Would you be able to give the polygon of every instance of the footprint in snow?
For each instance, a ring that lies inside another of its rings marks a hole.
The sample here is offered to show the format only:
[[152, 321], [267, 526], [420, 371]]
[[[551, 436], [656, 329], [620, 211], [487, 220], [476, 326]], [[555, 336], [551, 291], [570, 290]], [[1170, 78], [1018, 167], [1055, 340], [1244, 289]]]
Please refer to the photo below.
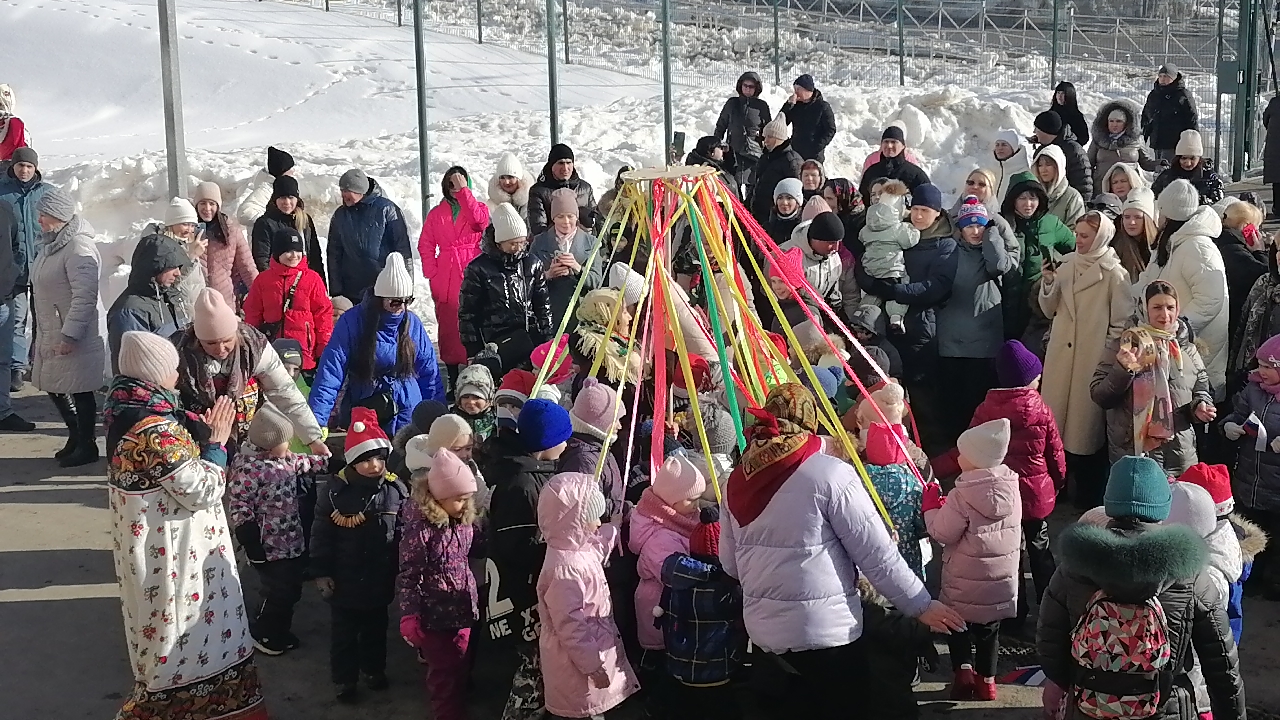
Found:
[[277, 60], [281, 59], [276, 55], [267, 55], [268, 59]]
[[288, 64], [291, 65], [296, 66], [301, 64], [300, 61], [288, 61]]
[[256, 49], [249, 49], [248, 52], [255, 55], [259, 53], [260, 52]]
[[209, 45], [213, 45], [214, 41], [205, 39], [207, 40], [202, 41], [203, 44]]

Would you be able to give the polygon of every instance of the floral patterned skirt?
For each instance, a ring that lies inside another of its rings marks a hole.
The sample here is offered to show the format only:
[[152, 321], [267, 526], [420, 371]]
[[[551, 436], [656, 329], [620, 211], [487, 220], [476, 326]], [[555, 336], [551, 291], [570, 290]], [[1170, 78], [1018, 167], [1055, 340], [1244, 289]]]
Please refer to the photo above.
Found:
[[267, 720], [268, 716], [262, 696], [256, 668], [251, 657], [214, 676], [182, 686], [161, 691], [150, 691], [142, 684], [136, 685], [132, 696], [116, 716], [116, 720]]

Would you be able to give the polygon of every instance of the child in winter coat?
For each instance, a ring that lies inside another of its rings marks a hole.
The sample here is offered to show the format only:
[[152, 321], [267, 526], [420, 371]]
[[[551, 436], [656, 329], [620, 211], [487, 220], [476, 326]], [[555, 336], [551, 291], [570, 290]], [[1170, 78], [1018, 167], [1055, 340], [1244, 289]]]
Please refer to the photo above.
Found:
[[[1055, 508], [1057, 492], [1064, 486], [1066, 474], [1065, 455], [1055, 418], [1038, 391], [1043, 368], [1041, 361], [1017, 340], [1009, 340], [1001, 347], [995, 359], [998, 387], [989, 391], [974, 413], [970, 428], [998, 418], [1007, 418], [1011, 425], [1011, 442], [1003, 464], [1018, 475], [1022, 512], [1022, 529], [1027, 560], [1031, 570], [1037, 603], [1041, 599], [1056, 567], [1050, 547], [1047, 519]], [[940, 478], [959, 474], [958, 450], [954, 449], [932, 462], [934, 471]], [[1019, 592], [1018, 615], [1013, 627], [1021, 627], [1030, 609], [1023, 592]]]
[[302, 236], [293, 228], [281, 228], [272, 235], [270, 264], [254, 281], [245, 300], [243, 309], [246, 323], [262, 331], [269, 339], [292, 338], [302, 345], [302, 369], [310, 376], [316, 367], [317, 361], [328, 343], [334, 327], [334, 309], [323, 281], [318, 273], [307, 266]]
[[620, 423], [627, 410], [618, 400], [615, 389], [588, 377], [583, 383], [569, 413], [573, 434], [568, 441], [566, 449], [559, 459], [557, 472], [574, 472], [599, 477], [601, 489], [607, 500], [609, 518], [622, 516], [625, 500], [625, 488], [617, 460], [613, 452], [606, 452], [605, 443], [611, 442], [620, 428]]
[[445, 448], [432, 455], [429, 471], [416, 470], [412, 495], [400, 508], [399, 572], [396, 583], [402, 617], [399, 624], [401, 635], [426, 660], [426, 685], [431, 696], [432, 717], [438, 720], [466, 719], [466, 689], [469, 672], [468, 654], [472, 626], [479, 618], [477, 584], [468, 565], [469, 556], [475, 552], [480, 540], [475, 527], [477, 481], [468, 464]]
[[551, 479], [539, 496], [537, 506], [537, 527], [547, 544], [545, 560], [537, 577], [538, 616], [542, 619], [539, 646], [546, 696], [546, 710], [551, 716], [561, 718], [598, 717], [626, 699], [640, 688], [623, 649], [621, 639], [612, 615], [612, 606], [603, 564], [619, 541], [619, 526], [600, 522], [606, 511], [606, 500], [591, 475], [562, 472]]
[[397, 520], [401, 504], [408, 495], [408, 488], [385, 467], [391, 444], [379, 426], [374, 410], [354, 407], [344, 449], [345, 467], [319, 487], [310, 552], [312, 574], [322, 597], [331, 604], [331, 673], [340, 703], [358, 701], [357, 679], [362, 673], [369, 690], [386, 690], [386, 638], [389, 622], [388, 607], [394, 599], [400, 526]]
[[907, 464], [907, 456], [903, 448], [907, 441], [901, 425], [890, 426], [880, 422], [874, 422], [867, 429], [864, 456], [866, 470], [877, 493], [888, 512], [896, 534], [899, 552], [919, 578], [924, 581], [924, 566], [922, 541], [927, 541], [928, 537], [921, 509], [923, 485]]
[[961, 474], [945, 501], [937, 484], [927, 485], [922, 502], [926, 526], [931, 537], [944, 546], [940, 601], [956, 610], [966, 622], [967, 630], [950, 634], [948, 641], [954, 677], [950, 695], [953, 700], [996, 700], [995, 678], [1001, 620], [1015, 617], [1018, 591], [1021, 510], [1018, 475], [1002, 463], [1010, 445], [1011, 421], [1001, 418], [966, 430], [957, 441]]
[[[920, 232], [910, 224], [902, 221], [902, 208], [892, 199], [899, 196], [883, 195], [881, 202], [874, 204], [866, 210], [866, 224], [860, 234], [859, 238], [865, 249], [862, 260], [866, 272], [873, 277], [896, 283], [908, 282], [904, 264], [903, 251], [915, 246], [920, 241]], [[888, 301], [885, 305], [891, 330], [900, 334], [905, 332], [904, 318], [908, 308], [900, 302]], [[881, 301], [876, 297], [865, 293], [862, 302], [879, 305]]]
[[869, 641], [864, 643], [868, 656], [866, 687], [876, 689], [877, 711], [876, 718], [882, 720], [915, 720], [920, 716], [914, 693], [914, 687], [922, 662], [926, 668], [935, 669], [939, 660], [931, 631], [927, 626], [895, 609], [864, 577], [860, 577], [858, 583], [862, 612], [862, 637]]
[[808, 305], [809, 313], [816, 317], [820, 317], [820, 311], [810, 298], [802, 297], [794, 288], [799, 286], [803, 277], [803, 250], [793, 247], [784, 251], [776, 262], [770, 263], [768, 268], [770, 288], [777, 299], [780, 312], [768, 330], [781, 333], [783, 322], [794, 328], [807, 321], [808, 317], [801, 303]]
[[682, 684], [682, 700], [675, 709], [679, 720], [729, 720], [743, 717], [730, 683], [745, 661], [747, 640], [743, 618], [743, 598], [741, 586], [724, 572], [718, 557], [720, 528], [718, 506], [712, 506], [701, 510], [700, 523], [689, 538], [690, 553], [670, 555], [662, 564], [663, 590], [659, 620], [666, 650], [666, 672]]
[[488, 439], [496, 430], [496, 416], [494, 404], [494, 381], [490, 371], [485, 365], [473, 364], [465, 367], [459, 372], [455, 388], [455, 402], [450, 411], [464, 418], [470, 425], [476, 443], [481, 443]]
[[774, 205], [764, 229], [775, 242], [780, 245], [791, 239], [792, 232], [801, 221], [802, 203], [804, 196], [801, 180], [795, 178], [785, 178], [777, 183], [773, 191]]
[[306, 543], [314, 505], [306, 503], [313, 489], [314, 473], [327, 469], [328, 457], [297, 454], [290, 451], [289, 442], [293, 432], [292, 423], [272, 405], [264, 404], [257, 411], [249, 427], [248, 441], [235, 458], [229, 473], [228, 491], [230, 518], [236, 537], [259, 576], [263, 598], [253, 628], [254, 646], [265, 655], [279, 655], [298, 646], [299, 641], [291, 631], [294, 606], [301, 597], [306, 560]]

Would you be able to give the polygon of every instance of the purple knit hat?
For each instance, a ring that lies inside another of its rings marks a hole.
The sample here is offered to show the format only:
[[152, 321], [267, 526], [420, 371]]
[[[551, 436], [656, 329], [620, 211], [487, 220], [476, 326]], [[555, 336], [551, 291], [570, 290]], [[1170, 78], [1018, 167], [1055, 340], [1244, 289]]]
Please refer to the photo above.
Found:
[[1256, 352], [1256, 357], [1260, 365], [1265, 365], [1271, 367], [1280, 367], [1280, 335], [1275, 335], [1263, 342]]
[[1009, 340], [1003, 344], [999, 350], [995, 359], [995, 365], [999, 386], [1003, 388], [1014, 388], [1027, 386], [1043, 374], [1043, 366], [1039, 358], [1030, 351], [1018, 340]]

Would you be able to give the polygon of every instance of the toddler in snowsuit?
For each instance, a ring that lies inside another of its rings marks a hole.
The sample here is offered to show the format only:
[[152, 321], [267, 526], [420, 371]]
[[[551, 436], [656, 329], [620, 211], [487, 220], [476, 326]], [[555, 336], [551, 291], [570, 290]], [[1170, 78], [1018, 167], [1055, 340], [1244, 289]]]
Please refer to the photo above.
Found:
[[864, 456], [869, 477], [888, 513], [896, 535], [899, 552], [918, 577], [924, 580], [924, 562], [921, 542], [928, 540], [921, 505], [923, 485], [907, 463], [907, 456], [903, 448], [907, 442], [901, 425], [890, 426], [874, 421], [867, 430]]
[[399, 537], [398, 513], [409, 489], [385, 467], [391, 444], [379, 426], [375, 412], [368, 408], [353, 408], [344, 451], [345, 467], [317, 488], [317, 500], [310, 553], [312, 573], [320, 593], [331, 604], [331, 635], [330, 658], [331, 676], [340, 702], [358, 701], [357, 679], [362, 673], [369, 690], [386, 690], [386, 639], [389, 622], [389, 606], [394, 599]]
[[561, 473], [552, 478], [538, 497], [537, 526], [547, 543], [545, 559], [537, 578], [536, 591], [542, 626], [538, 637], [547, 711], [554, 718], [598, 717], [634, 694], [640, 688], [623, 649], [622, 641], [613, 617], [609, 589], [603, 565], [619, 541], [618, 525], [600, 523], [606, 511], [606, 501], [593, 477], [577, 473]]
[[314, 506], [307, 505], [316, 472], [324, 472], [329, 460], [325, 456], [296, 454], [289, 449], [289, 440], [293, 433], [292, 423], [271, 404], [262, 404], [249, 426], [248, 441], [236, 456], [229, 473], [229, 498], [230, 518], [236, 537], [260, 577], [263, 598], [254, 623], [253, 636], [256, 649], [266, 655], [279, 655], [298, 646], [299, 640], [291, 631], [294, 606], [301, 597], [307, 550], [307, 530]]
[[944, 499], [936, 483], [926, 487], [922, 504], [926, 526], [931, 537], [944, 546], [940, 601], [956, 610], [968, 625], [966, 631], [953, 633], [947, 638], [954, 675], [950, 698], [960, 700], [996, 700], [995, 674], [998, 656], [1000, 620], [1015, 617], [1018, 591], [1021, 512], [1018, 475], [1002, 463], [1010, 443], [1010, 421], [1001, 417], [965, 431], [957, 441], [961, 473], [954, 488]]
[[[1012, 440], [1003, 464], [1018, 475], [1021, 500], [1024, 553], [1031, 571], [1037, 604], [1041, 599], [1056, 568], [1050, 545], [1047, 519], [1055, 508], [1057, 492], [1064, 486], [1066, 475], [1065, 453], [1055, 419], [1038, 390], [1043, 368], [1041, 361], [1018, 340], [1009, 340], [999, 349], [995, 362], [999, 387], [991, 389], [974, 413], [970, 428], [1001, 417], [1010, 420]], [[931, 462], [935, 473], [938, 477], [950, 477], [960, 473], [958, 449], [954, 449]], [[1025, 592], [1018, 592], [1018, 612], [1013, 627], [1021, 630], [1029, 611]]]
[[[859, 234], [859, 238], [865, 249], [862, 259], [863, 265], [868, 275], [895, 283], [908, 282], [903, 254], [904, 250], [914, 247], [920, 241], [920, 231], [902, 219], [902, 208], [895, 199], [899, 196], [883, 195], [881, 201], [870, 206], [866, 212], [866, 224]], [[904, 318], [908, 309], [904, 304], [889, 300], [883, 305], [889, 316], [889, 326], [891, 330], [900, 334], [904, 332]], [[879, 305], [881, 301], [876, 297], [865, 293], [862, 302]]]
[[712, 506], [701, 510], [700, 523], [689, 539], [689, 554], [679, 553], [667, 557], [662, 566], [663, 591], [658, 619], [666, 650], [665, 671], [679, 682], [674, 710], [680, 720], [730, 720], [743, 717], [730, 684], [745, 661], [747, 640], [743, 618], [743, 599], [741, 585], [724, 572], [718, 558], [720, 529], [718, 507]]
[[477, 481], [469, 465], [445, 448], [432, 455], [430, 470], [416, 470], [411, 500], [400, 505], [401, 534], [397, 586], [402, 617], [399, 624], [401, 635], [426, 660], [426, 685], [431, 696], [432, 717], [438, 720], [459, 720], [467, 717], [466, 690], [469, 668], [468, 656], [472, 627], [479, 618], [477, 585], [467, 562], [482, 538], [475, 529]]
[[464, 418], [471, 426], [475, 443], [483, 443], [496, 431], [496, 417], [494, 403], [495, 386], [491, 372], [485, 365], [473, 364], [465, 367], [458, 374], [455, 392], [455, 402], [450, 411]]

